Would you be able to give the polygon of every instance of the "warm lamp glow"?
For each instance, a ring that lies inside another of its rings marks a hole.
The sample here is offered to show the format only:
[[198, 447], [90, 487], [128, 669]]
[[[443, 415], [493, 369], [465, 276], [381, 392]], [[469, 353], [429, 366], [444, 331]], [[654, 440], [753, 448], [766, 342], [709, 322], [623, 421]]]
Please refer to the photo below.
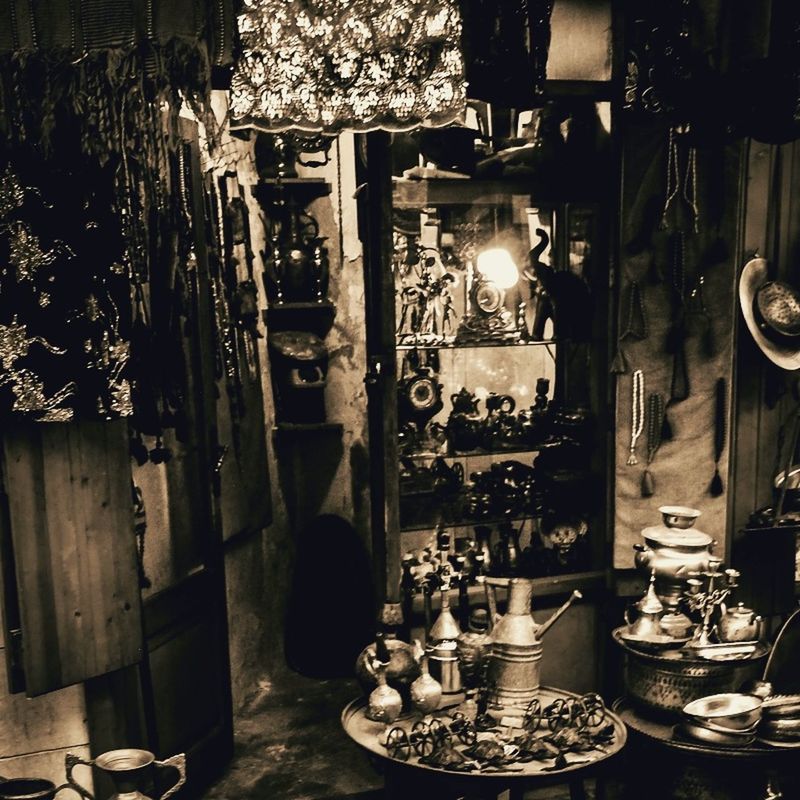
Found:
[[481, 252], [477, 257], [477, 270], [489, 281], [493, 283], [498, 287], [505, 290], [509, 289], [516, 285], [519, 279], [519, 271], [509, 252], [503, 248], [492, 248]]

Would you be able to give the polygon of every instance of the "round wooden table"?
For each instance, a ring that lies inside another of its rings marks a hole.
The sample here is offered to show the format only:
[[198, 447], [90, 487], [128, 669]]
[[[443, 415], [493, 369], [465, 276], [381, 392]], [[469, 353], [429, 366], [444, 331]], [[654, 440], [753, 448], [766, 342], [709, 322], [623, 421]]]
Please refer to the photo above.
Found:
[[[390, 757], [382, 743], [385, 739], [387, 728], [385, 724], [369, 720], [366, 716], [366, 698], [360, 698], [349, 703], [342, 712], [341, 721], [345, 732], [377, 762], [385, 777], [386, 800], [407, 800], [411, 798], [445, 800], [463, 797], [493, 799], [504, 793], [509, 800], [521, 800], [525, 791], [547, 786], [568, 784], [572, 800], [585, 799], [584, 779], [596, 776], [625, 745], [627, 737], [626, 728], [619, 716], [607, 709], [606, 720], [614, 725], [613, 741], [602, 749], [586, 753], [566, 754], [567, 766], [562, 769], [552, 770], [553, 761], [536, 761], [511, 765], [508, 770], [499, 769], [486, 772], [479, 771], [461, 772], [442, 769], [419, 763], [414, 753], [405, 761]], [[543, 707], [559, 698], [568, 699], [578, 697], [572, 693], [541, 686], [539, 698]], [[400, 726], [408, 731], [422, 716], [415, 714], [400, 719], [390, 727]], [[600, 800], [602, 791], [595, 796]]]

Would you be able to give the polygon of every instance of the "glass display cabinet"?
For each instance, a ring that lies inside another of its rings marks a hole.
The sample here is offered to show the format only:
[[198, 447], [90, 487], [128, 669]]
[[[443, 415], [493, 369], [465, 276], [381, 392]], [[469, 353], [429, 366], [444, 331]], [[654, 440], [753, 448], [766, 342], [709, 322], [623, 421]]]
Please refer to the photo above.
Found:
[[[470, 604], [485, 602], [482, 577], [533, 577], [541, 609], [574, 589], [603, 591], [607, 583], [609, 432], [613, 422], [613, 397], [609, 375], [617, 192], [612, 175], [617, 149], [612, 138], [611, 23], [592, 30], [605, 40], [605, 66], [588, 79], [550, 80], [537, 107], [523, 112], [471, 100], [464, 125], [397, 134], [373, 133], [360, 137], [358, 173], [361, 235], [364, 244], [372, 496], [373, 550], [378, 585], [385, 588], [384, 622], [393, 624], [403, 618], [408, 629], [439, 604], [439, 592], [429, 592], [431, 573], [442, 574], [459, 599], [464, 622]], [[587, 629], [600, 633], [595, 619]]]

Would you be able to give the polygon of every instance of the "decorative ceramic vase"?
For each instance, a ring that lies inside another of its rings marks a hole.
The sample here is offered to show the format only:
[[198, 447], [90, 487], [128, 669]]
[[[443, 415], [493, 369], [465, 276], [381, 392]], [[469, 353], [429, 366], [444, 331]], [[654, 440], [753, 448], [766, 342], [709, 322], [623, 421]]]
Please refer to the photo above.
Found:
[[86, 761], [69, 753], [65, 759], [66, 772], [68, 784], [88, 800], [94, 800], [94, 796], [74, 780], [72, 773], [75, 766], [80, 765], [92, 766], [106, 774], [113, 781], [116, 791], [109, 800], [151, 800], [139, 789], [149, 782], [153, 768], [175, 768], [178, 773], [178, 781], [161, 796], [159, 800], [166, 800], [180, 789], [186, 781], [186, 759], [184, 754], [178, 754], [162, 761], [157, 760], [152, 752], [140, 749], [126, 748], [106, 752], [92, 760]]
[[420, 662], [421, 675], [411, 685], [411, 700], [417, 710], [423, 714], [430, 714], [438, 708], [442, 697], [442, 685], [430, 675], [427, 656], [422, 655]]
[[378, 685], [369, 695], [366, 716], [371, 720], [390, 724], [396, 720], [401, 714], [403, 703], [399, 692], [388, 685], [386, 678], [386, 664], [378, 662], [375, 668]]
[[403, 700], [404, 710], [411, 711], [410, 686], [420, 673], [419, 665], [415, 659], [413, 646], [398, 639], [389, 638], [384, 639], [382, 635], [376, 637], [376, 641], [365, 648], [356, 660], [355, 673], [364, 695], [368, 695], [377, 686], [377, 677], [373, 665], [377, 656], [379, 641], [385, 646], [389, 654], [389, 664], [385, 671], [386, 678], [388, 685], [399, 692]]

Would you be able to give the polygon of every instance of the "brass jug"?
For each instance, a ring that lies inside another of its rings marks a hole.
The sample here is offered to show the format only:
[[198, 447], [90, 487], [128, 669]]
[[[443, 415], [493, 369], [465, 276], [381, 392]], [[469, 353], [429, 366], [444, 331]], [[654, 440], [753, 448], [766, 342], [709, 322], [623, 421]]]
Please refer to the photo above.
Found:
[[65, 760], [66, 774], [68, 785], [88, 800], [95, 800], [94, 796], [72, 777], [74, 766], [81, 765], [94, 767], [106, 773], [113, 781], [116, 791], [109, 800], [152, 800], [141, 792], [139, 787], [145, 784], [154, 768], [172, 767], [178, 771], [178, 781], [159, 798], [166, 800], [178, 791], [186, 782], [186, 760], [184, 754], [178, 754], [162, 761], [157, 760], [152, 752], [140, 749], [126, 748], [106, 752], [92, 760], [86, 761], [72, 754], [67, 754]]
[[[527, 578], [512, 578], [507, 580], [509, 594], [506, 614], [498, 618], [492, 631], [493, 646], [488, 673], [489, 694], [488, 701], [488, 713], [497, 719], [507, 716], [519, 716], [537, 695], [540, 683], [540, 663], [542, 655], [542, 638], [553, 624], [581, 594], [576, 589], [567, 601], [541, 626], [535, 621], [531, 613], [533, 582]], [[500, 585], [496, 579], [487, 579], [487, 586]], [[490, 609], [497, 606], [492, 592], [490, 602]]]

